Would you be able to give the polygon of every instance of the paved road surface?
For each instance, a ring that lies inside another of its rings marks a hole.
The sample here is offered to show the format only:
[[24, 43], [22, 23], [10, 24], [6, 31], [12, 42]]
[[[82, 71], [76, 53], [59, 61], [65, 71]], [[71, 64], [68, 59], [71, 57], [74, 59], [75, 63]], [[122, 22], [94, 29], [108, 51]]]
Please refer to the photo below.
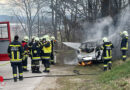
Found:
[[[6, 84], [3, 89], [0, 88], [0, 90], [30, 90], [34, 90], [35, 87], [40, 84], [40, 83], [43, 79], [45, 77], [39, 77], [37, 78], [26, 78], [22, 81], [17, 80], [19, 81], [17, 82], [13, 82], [13, 80], [5, 81], [4, 81]], [[0, 64], [0, 72], [0, 76], [3, 76], [5, 78], [12, 78], [13, 77], [12, 73], [12, 69], [10, 65], [10, 63], [7, 62], [9, 61], [3, 61], [5, 62], [1, 61]], [[45, 75], [47, 75], [45, 73], [37, 74], [32, 74], [30, 70], [31, 70], [31, 65], [30, 64], [28, 65], [29, 71], [30, 72], [25, 72], [24, 75], [24, 77], [32, 76]], [[7, 64], [3, 66], [1, 66], [3, 64], [4, 64], [7, 63], [9, 64]], [[42, 69], [41, 71], [43, 71], [43, 66]]]

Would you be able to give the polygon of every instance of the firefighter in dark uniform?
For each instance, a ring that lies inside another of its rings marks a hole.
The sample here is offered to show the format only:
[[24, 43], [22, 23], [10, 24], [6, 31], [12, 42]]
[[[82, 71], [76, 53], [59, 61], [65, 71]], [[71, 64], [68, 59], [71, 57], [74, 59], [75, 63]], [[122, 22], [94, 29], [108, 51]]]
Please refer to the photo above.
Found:
[[32, 47], [35, 42], [35, 36], [33, 36], [31, 41], [28, 46], [29, 48], [29, 55], [31, 58], [32, 51]]
[[44, 64], [45, 70], [42, 72], [49, 73], [50, 71], [50, 62], [51, 48], [50, 37], [47, 35], [46, 34], [43, 38], [42, 44], [43, 43], [40, 50], [41, 50], [41, 54], [42, 64]]
[[32, 73], [41, 73], [40, 68], [40, 61], [39, 63], [40, 59], [40, 49], [39, 38], [37, 37], [35, 37], [35, 42], [32, 46], [32, 52], [31, 57], [32, 55], [32, 60], [31, 65]]
[[23, 49], [20, 42], [18, 41], [19, 37], [17, 35], [14, 37], [14, 41], [12, 42], [11, 43], [8, 48], [8, 52], [10, 59], [11, 64], [13, 72], [14, 82], [17, 82], [17, 68], [18, 66], [19, 74], [19, 80], [23, 80], [23, 75], [22, 62], [22, 58], [23, 54], [22, 56], [23, 52]]
[[51, 47], [52, 45], [51, 56], [50, 62], [53, 66], [55, 64], [54, 57], [54, 45], [56, 41], [54, 36], [51, 36]]
[[101, 48], [103, 51], [102, 58], [104, 61], [104, 71], [108, 70], [106, 69], [111, 69], [112, 65], [112, 60], [111, 62], [112, 56], [112, 48], [114, 48], [113, 44], [110, 42], [108, 40], [105, 36], [103, 39], [103, 44]]
[[127, 31], [123, 31], [123, 33], [120, 33], [122, 38], [121, 42], [121, 46], [122, 56], [122, 60], [125, 61], [127, 57], [127, 54], [126, 53], [128, 49], [128, 32]]
[[25, 35], [23, 42], [22, 40], [22, 44], [23, 50], [24, 50], [22, 63], [23, 67], [23, 71], [28, 72], [27, 67], [28, 62], [27, 64], [27, 62], [29, 50], [28, 46], [28, 42], [29, 38], [26, 36]]

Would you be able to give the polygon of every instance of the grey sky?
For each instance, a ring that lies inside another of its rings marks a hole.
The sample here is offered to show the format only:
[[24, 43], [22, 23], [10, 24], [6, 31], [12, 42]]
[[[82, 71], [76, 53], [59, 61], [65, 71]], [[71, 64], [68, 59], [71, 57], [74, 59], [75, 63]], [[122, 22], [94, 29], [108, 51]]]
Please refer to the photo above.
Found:
[[9, 0], [0, 0], [0, 15], [9, 15], [11, 11], [10, 8], [9, 3], [8, 5]]

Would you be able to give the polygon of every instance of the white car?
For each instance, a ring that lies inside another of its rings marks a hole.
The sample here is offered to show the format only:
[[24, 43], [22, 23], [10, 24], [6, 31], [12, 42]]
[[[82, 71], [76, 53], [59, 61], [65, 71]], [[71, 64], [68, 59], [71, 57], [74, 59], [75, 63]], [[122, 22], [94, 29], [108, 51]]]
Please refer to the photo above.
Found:
[[102, 49], [101, 51], [100, 46], [98, 42], [90, 41], [86, 42], [85, 42], [81, 44], [78, 51], [77, 52], [77, 57], [79, 62], [83, 62], [82, 61], [86, 62], [93, 61], [91, 62], [96, 61], [102, 61]]

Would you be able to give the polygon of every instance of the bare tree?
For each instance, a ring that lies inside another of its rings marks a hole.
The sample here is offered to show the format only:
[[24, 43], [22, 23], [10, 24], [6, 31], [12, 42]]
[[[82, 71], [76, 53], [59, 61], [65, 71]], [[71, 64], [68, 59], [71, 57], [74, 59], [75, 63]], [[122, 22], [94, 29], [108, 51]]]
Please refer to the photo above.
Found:
[[[44, 4], [44, 0], [12, 0], [11, 3], [11, 4], [17, 8], [13, 9], [14, 14], [17, 18], [19, 22], [20, 22], [22, 27], [23, 27], [23, 29], [25, 32], [29, 37], [30, 39], [32, 37], [33, 33], [32, 34], [33, 30], [33, 27], [36, 20], [36, 18], [39, 14], [40, 10], [43, 8]], [[23, 25], [24, 22], [25, 25]]]

